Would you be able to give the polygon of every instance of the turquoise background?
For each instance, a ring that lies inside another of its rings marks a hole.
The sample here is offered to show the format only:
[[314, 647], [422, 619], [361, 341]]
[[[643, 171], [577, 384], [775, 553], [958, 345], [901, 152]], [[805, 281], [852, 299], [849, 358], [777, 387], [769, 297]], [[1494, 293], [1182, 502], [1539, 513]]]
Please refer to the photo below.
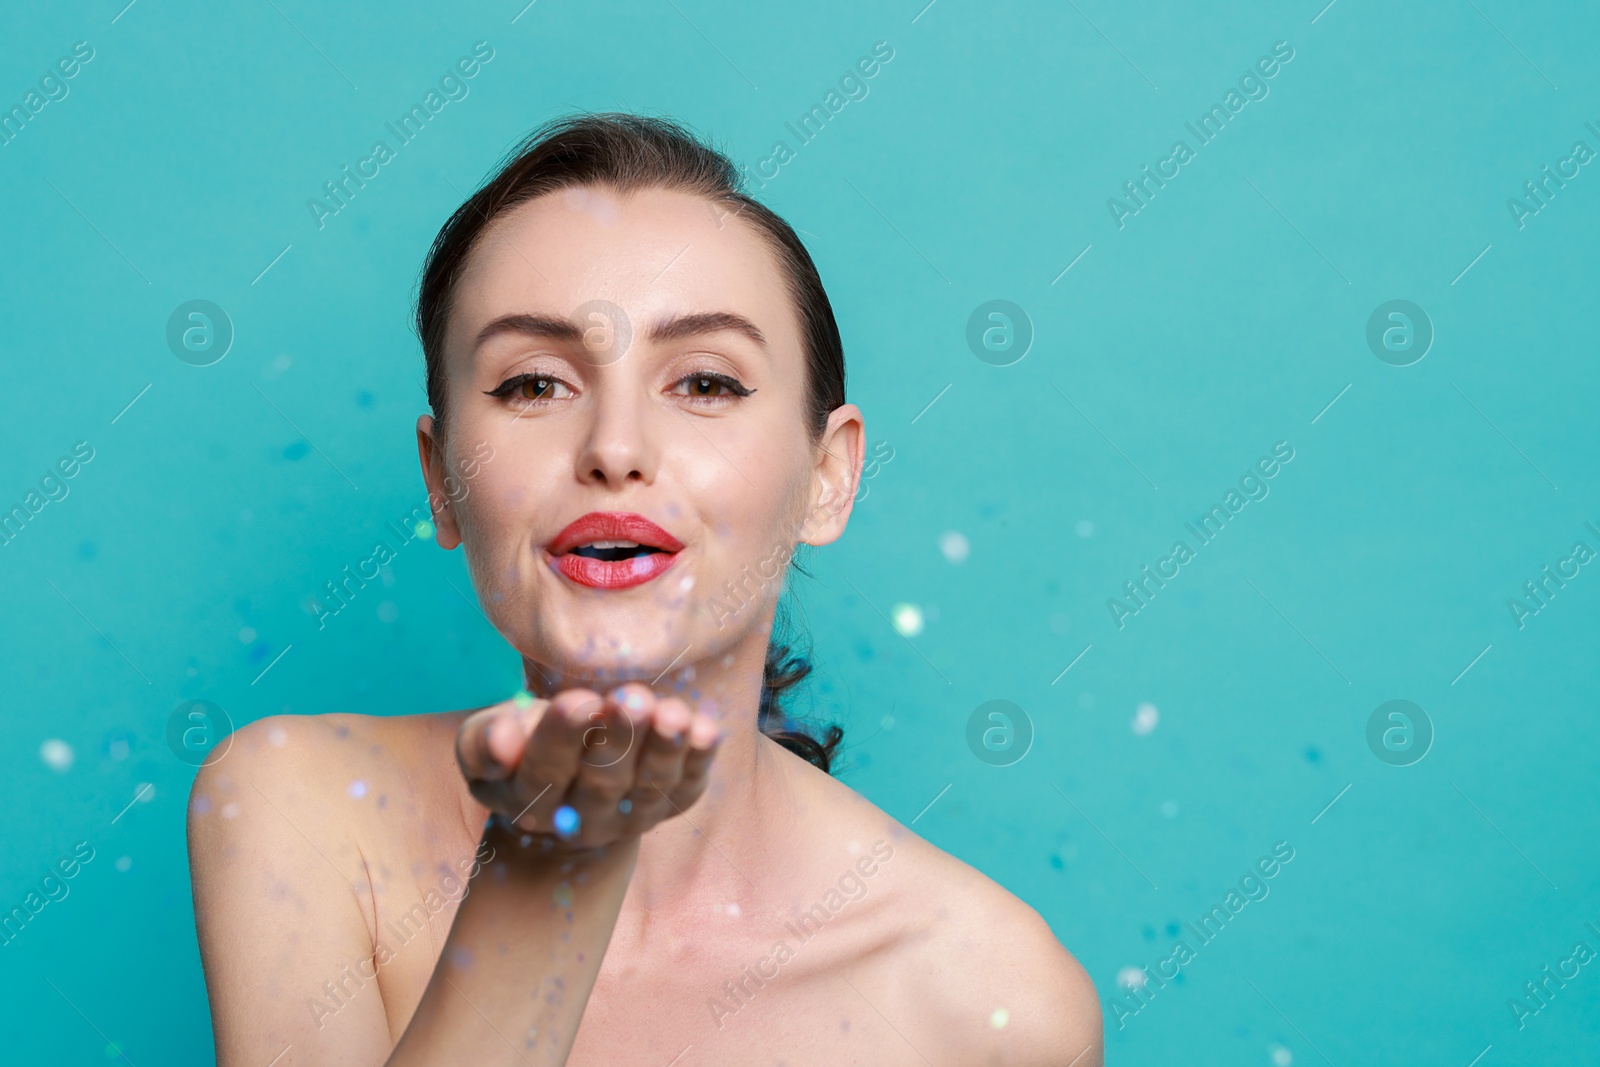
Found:
[[[1589, 163], [1519, 228], [1506, 201], [1600, 126], [1600, 12], [1579, 3], [961, 3], [499, 3], [111, 3], [11, 6], [0, 42], [0, 103], [8, 108], [81, 39], [96, 55], [0, 154], [5, 260], [0, 508], [10, 509], [80, 440], [96, 454], [0, 554], [6, 693], [0, 910], [9, 910], [79, 840], [96, 856], [0, 955], [10, 1062], [97, 1063], [209, 1063], [210, 1031], [189, 901], [182, 815], [193, 770], [168, 749], [165, 724], [181, 700], [211, 700], [240, 724], [276, 712], [412, 713], [488, 703], [516, 689], [519, 662], [468, 599], [463, 556], [417, 541], [320, 634], [304, 602], [424, 498], [411, 427], [425, 400], [409, 302], [426, 247], [450, 212], [534, 123], [574, 109], [642, 109], [681, 118], [754, 168], [781, 138], [796, 151], [758, 195], [804, 233], [833, 299], [869, 438], [892, 446], [843, 538], [793, 581], [818, 657], [808, 707], [847, 726], [846, 782], [1039, 909], [1102, 994], [1109, 1063], [1502, 1065], [1584, 1062], [1600, 1030], [1600, 963], [1590, 963], [1519, 1029], [1507, 1000], [1581, 941], [1600, 952], [1600, 804], [1595, 800], [1600, 564], [1589, 563], [1520, 628], [1507, 602], [1581, 540], [1600, 551], [1595, 310], [1600, 163]], [[481, 39], [495, 58], [321, 230], [305, 203]], [[1106, 605], [1280, 440], [1295, 458], [1123, 628]], [[1295, 57], [1120, 230], [1106, 203], [1176, 140], [1279, 40]], [[1118, 974], [1166, 958], [1173, 940], [1282, 840], [1295, 858], [1140, 1011]], [[193, 298], [221, 305], [237, 333], [226, 358], [205, 368], [179, 361], [164, 340], [168, 315]], [[1419, 704], [1436, 733], [1425, 759], [1393, 767], [1367, 746], [1368, 716], [1393, 698]], [[1390, 366], [1366, 345], [1368, 316], [1395, 298], [1420, 305], [1436, 334], [1420, 363]], [[1024, 359], [994, 367], [967, 347], [968, 316], [992, 298], [1020, 304], [1035, 334]], [[1020, 762], [990, 767], [967, 747], [968, 716], [995, 698], [1021, 706], [1035, 737]], [[809, 145], [786, 129], [881, 39], [895, 56]], [[908, 638], [888, 623], [901, 603], [919, 607], [925, 627]], [[939, 547], [947, 532], [965, 536], [971, 555], [953, 564]], [[51, 739], [75, 753], [65, 771], [40, 756]]]

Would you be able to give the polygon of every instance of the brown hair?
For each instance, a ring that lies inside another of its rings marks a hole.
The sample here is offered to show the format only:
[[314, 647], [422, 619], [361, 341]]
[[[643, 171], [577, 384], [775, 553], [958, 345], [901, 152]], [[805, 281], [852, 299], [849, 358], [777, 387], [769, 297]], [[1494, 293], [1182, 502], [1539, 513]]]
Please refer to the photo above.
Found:
[[[498, 216], [545, 193], [574, 186], [603, 185], [625, 194], [647, 187], [692, 193], [730, 211], [719, 219], [719, 226], [730, 216], [749, 220], [777, 254], [796, 307], [807, 359], [805, 415], [813, 439], [819, 439], [833, 410], [845, 403], [845, 372], [842, 345], [830, 303], [808, 251], [785, 220], [743, 192], [743, 176], [728, 157], [671, 120], [623, 113], [569, 115], [543, 123], [512, 149], [493, 176], [453, 213], [432, 242], [419, 282], [416, 305], [416, 327], [425, 358], [427, 398], [440, 433], [445, 432], [446, 391], [444, 341], [455, 289], [478, 239]], [[757, 725], [767, 736], [827, 772], [844, 731], [834, 723], [818, 739], [784, 714], [779, 697], [811, 673], [809, 657], [792, 654], [789, 646], [768, 641]]]

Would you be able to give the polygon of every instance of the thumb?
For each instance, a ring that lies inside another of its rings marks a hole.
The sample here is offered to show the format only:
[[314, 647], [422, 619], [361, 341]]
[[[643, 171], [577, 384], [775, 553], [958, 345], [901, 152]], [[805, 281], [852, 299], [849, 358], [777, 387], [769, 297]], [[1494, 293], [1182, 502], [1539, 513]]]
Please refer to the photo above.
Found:
[[457, 733], [456, 746], [458, 762], [465, 778], [491, 781], [504, 780], [512, 775], [521, 759], [529, 736], [549, 704], [549, 700], [512, 698], [473, 713], [464, 720]]

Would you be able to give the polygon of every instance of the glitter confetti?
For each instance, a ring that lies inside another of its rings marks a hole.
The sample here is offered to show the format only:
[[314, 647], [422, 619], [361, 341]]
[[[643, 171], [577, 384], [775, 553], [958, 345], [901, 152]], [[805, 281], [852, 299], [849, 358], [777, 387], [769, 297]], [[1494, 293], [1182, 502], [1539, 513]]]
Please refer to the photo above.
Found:
[[1131, 725], [1133, 732], [1141, 736], [1150, 734], [1157, 726], [1159, 719], [1158, 709], [1153, 704], [1146, 702], [1139, 705]]
[[72, 747], [64, 741], [57, 739], [48, 739], [40, 747], [40, 756], [47, 765], [58, 772], [64, 773], [72, 766], [74, 759], [74, 753]]
[[351, 782], [348, 788], [349, 795], [353, 798], [359, 799], [365, 796], [367, 792], [367, 787], [365, 782], [361, 780], [356, 780]]
[[1129, 990], [1143, 987], [1146, 982], [1146, 975], [1138, 968], [1128, 966], [1119, 970], [1117, 977], [1118, 984]]
[[127, 758], [131, 750], [130, 735], [125, 732], [115, 732], [108, 736], [105, 745], [106, 753], [113, 761], [119, 761]]
[[990, 1018], [990, 1027], [997, 1030], [1005, 1028], [1009, 1020], [1009, 1012], [1003, 1007], [994, 1010]]
[[553, 818], [554, 827], [556, 834], [562, 837], [570, 837], [578, 832], [581, 821], [579, 814], [575, 809], [567, 805], [562, 805], [556, 811]]
[[924, 625], [923, 613], [918, 606], [910, 604], [899, 604], [894, 606], [892, 613], [893, 626], [902, 636], [911, 637], [918, 635], [922, 632]]
[[949, 563], [958, 564], [965, 561], [970, 553], [970, 545], [967, 538], [959, 532], [951, 531], [942, 535], [939, 543], [941, 551]]

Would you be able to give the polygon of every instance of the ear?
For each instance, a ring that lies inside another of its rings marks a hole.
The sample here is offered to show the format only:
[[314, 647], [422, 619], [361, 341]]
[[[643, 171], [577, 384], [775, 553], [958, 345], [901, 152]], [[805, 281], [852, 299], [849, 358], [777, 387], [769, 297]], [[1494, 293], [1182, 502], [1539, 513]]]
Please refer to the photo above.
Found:
[[860, 409], [851, 403], [834, 409], [815, 449], [816, 458], [808, 509], [800, 524], [797, 538], [802, 544], [821, 545], [831, 543], [842, 535], [852, 510], [862, 468], [864, 449], [864, 420]]
[[462, 542], [460, 531], [452, 512], [450, 496], [446, 490], [446, 477], [448, 473], [445, 443], [432, 416], [425, 414], [419, 417], [416, 428], [420, 463], [427, 488], [437, 544], [447, 550], [452, 550]]

